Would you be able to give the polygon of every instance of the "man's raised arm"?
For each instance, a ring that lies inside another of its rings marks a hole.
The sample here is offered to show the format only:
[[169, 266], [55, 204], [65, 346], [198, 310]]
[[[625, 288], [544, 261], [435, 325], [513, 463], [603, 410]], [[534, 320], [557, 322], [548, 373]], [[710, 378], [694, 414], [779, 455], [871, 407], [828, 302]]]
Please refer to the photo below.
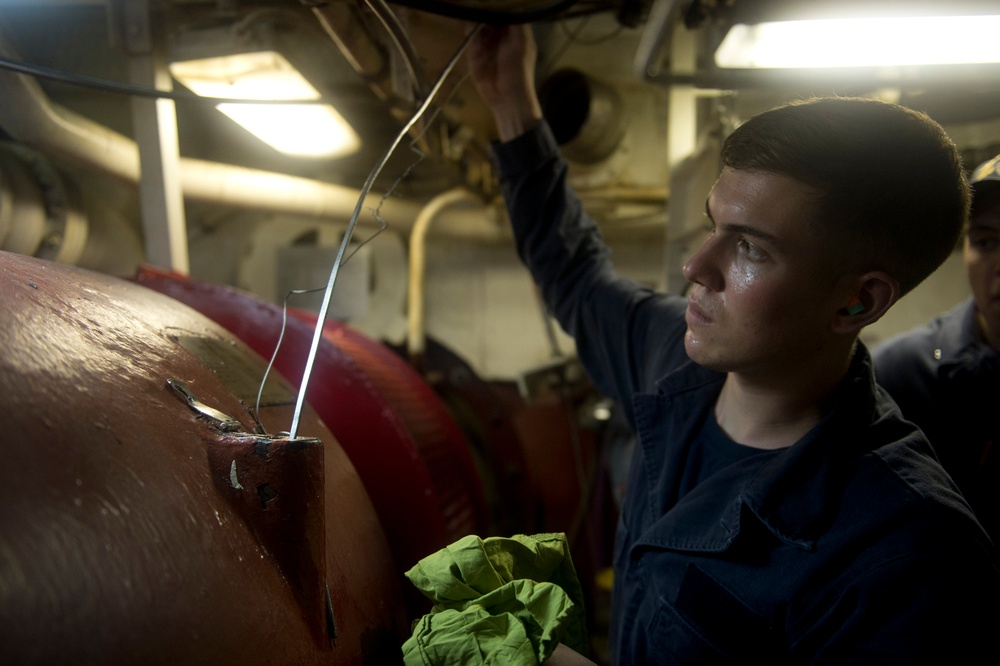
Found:
[[535, 89], [534, 72], [537, 50], [529, 24], [506, 26], [483, 26], [469, 47], [468, 60], [473, 81], [480, 95], [490, 108], [496, 120], [500, 141], [509, 141], [520, 136], [541, 121], [542, 113]]

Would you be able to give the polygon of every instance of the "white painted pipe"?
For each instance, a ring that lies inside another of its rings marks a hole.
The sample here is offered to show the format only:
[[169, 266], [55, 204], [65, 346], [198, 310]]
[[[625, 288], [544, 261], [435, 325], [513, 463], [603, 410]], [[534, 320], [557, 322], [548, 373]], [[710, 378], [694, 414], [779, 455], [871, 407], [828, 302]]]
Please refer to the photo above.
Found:
[[[51, 102], [35, 79], [27, 75], [0, 68], [0, 126], [15, 140], [32, 146], [45, 153], [94, 168], [128, 183], [136, 184], [140, 181], [139, 151], [135, 141], [85, 117]], [[181, 186], [186, 199], [257, 210], [265, 210], [344, 220], [350, 218], [361, 193], [357, 189], [289, 175], [188, 158], [181, 158]], [[382, 204], [380, 214], [396, 229], [407, 229], [420, 208], [419, 204], [388, 196]], [[375, 208], [383, 196], [378, 193], [369, 193], [370, 208]], [[4, 38], [0, 33], [0, 54], [10, 57]], [[373, 218], [358, 222], [376, 223]]]
[[431, 224], [445, 208], [460, 202], [482, 204], [482, 200], [465, 188], [453, 188], [435, 197], [421, 210], [412, 227], [409, 245], [409, 269], [407, 317], [408, 340], [407, 347], [411, 358], [422, 355], [426, 346], [424, 326], [424, 282], [426, 246], [426, 237]]

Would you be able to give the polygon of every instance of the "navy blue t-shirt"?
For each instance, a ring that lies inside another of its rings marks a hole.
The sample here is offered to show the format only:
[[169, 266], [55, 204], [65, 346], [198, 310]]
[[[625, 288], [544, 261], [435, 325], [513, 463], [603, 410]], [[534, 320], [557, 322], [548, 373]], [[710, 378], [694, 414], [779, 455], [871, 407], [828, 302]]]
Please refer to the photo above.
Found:
[[[702, 482], [717, 472], [745, 459], [756, 457], [759, 465], [774, 457], [778, 451], [755, 448], [738, 443], [726, 435], [719, 425], [712, 410], [709, 410], [700, 430], [689, 451], [689, 456], [680, 485], [680, 497], [684, 496]], [[755, 472], [756, 466], [749, 469]]]

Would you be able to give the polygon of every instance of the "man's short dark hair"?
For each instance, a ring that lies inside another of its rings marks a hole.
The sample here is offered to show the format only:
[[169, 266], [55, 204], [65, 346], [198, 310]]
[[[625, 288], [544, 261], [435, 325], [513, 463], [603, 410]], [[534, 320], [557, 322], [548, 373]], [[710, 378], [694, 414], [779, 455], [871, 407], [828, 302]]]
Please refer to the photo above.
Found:
[[780, 173], [820, 190], [820, 217], [839, 260], [861, 270], [883, 270], [897, 279], [904, 295], [940, 266], [957, 245], [969, 214], [970, 190], [957, 148], [940, 125], [925, 114], [898, 105], [863, 98], [814, 98], [778, 107], [748, 119], [727, 138], [722, 149], [722, 161], [727, 167]]

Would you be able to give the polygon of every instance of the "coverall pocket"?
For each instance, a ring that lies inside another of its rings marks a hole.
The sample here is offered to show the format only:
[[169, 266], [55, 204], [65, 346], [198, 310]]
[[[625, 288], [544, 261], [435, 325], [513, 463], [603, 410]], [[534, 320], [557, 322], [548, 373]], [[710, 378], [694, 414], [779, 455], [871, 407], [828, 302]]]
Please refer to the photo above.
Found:
[[669, 664], [766, 664], [770, 666], [784, 662], [773, 631], [767, 622], [718, 582], [695, 565], [689, 563], [674, 601], [661, 597], [658, 611], [650, 628], [651, 662]]

